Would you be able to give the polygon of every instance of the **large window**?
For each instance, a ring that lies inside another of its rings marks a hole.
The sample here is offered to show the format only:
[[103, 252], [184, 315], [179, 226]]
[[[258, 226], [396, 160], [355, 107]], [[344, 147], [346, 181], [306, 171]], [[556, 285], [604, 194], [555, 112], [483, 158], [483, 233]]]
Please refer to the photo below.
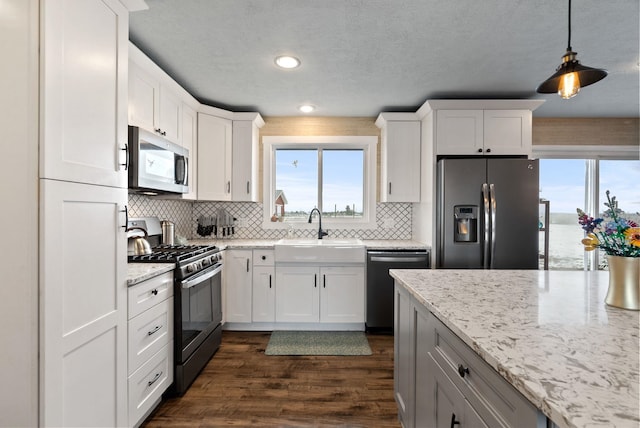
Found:
[[[640, 161], [636, 160], [570, 159], [540, 159], [540, 197], [549, 201], [550, 209], [550, 222], [547, 234], [549, 241], [549, 269], [602, 269], [606, 267], [606, 259], [603, 254], [592, 252], [586, 253], [580, 242], [585, 235], [577, 223], [576, 207], [591, 215], [601, 217], [605, 208], [606, 197], [605, 192], [609, 190], [612, 196], [616, 196], [619, 203], [617, 207], [625, 211], [625, 217], [640, 222], [640, 165]], [[544, 233], [541, 233], [540, 248], [543, 248]]]
[[304, 227], [312, 209], [317, 208], [322, 212], [323, 224], [336, 228], [375, 228], [375, 153], [376, 137], [263, 137], [264, 151], [264, 203], [264, 227], [271, 228], [288, 227], [295, 222], [297, 227]]

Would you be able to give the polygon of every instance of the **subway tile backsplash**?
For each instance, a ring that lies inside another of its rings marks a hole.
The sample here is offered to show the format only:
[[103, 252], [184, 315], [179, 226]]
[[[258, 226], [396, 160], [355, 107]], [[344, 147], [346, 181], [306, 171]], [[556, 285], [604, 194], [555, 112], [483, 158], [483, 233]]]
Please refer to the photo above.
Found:
[[[243, 220], [240, 224], [236, 222], [235, 233], [231, 239], [279, 239], [287, 236], [287, 230], [262, 229], [262, 204], [249, 202], [198, 202], [158, 199], [136, 194], [129, 194], [129, 215], [133, 217], [156, 216], [161, 220], [170, 220], [176, 224], [176, 234], [192, 239], [201, 237], [197, 234], [197, 217], [214, 215], [222, 208], [233, 217]], [[410, 203], [378, 203], [376, 217], [378, 228], [370, 230], [342, 229], [333, 229], [324, 225], [323, 229], [329, 229], [330, 236], [336, 238], [347, 238], [354, 237], [362, 239], [399, 239], [406, 240], [411, 239], [411, 226], [412, 208]], [[311, 238], [315, 236], [316, 230], [294, 228], [297, 237], [306, 237]]]

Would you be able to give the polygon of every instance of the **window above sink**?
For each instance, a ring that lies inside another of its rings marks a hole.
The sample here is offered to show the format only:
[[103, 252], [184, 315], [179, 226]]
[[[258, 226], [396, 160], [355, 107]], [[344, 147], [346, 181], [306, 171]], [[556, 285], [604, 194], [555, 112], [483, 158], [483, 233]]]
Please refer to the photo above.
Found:
[[323, 225], [328, 229], [373, 229], [377, 226], [375, 222], [376, 146], [378, 140], [377, 136], [305, 136], [301, 137], [283, 136], [264, 136], [263, 140], [264, 148], [264, 167], [263, 228], [270, 229], [291, 228], [294, 224], [296, 229], [310, 229], [317, 228], [316, 219], [309, 225], [308, 220], [310, 211], [314, 208], [321, 209]]

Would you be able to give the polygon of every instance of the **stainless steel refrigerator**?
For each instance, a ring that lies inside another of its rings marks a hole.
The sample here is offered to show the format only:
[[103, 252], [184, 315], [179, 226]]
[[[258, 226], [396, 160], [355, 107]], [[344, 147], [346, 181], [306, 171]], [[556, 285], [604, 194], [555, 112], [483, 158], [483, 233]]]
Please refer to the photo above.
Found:
[[537, 160], [506, 158], [453, 158], [439, 160], [437, 166], [437, 223], [436, 268], [503, 269], [538, 269], [539, 167]]

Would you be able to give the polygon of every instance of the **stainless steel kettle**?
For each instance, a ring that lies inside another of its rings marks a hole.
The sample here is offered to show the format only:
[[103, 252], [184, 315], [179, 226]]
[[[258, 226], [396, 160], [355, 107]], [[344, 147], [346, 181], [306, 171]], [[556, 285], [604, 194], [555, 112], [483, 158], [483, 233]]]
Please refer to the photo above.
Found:
[[144, 233], [144, 237], [138, 236], [134, 236], [127, 238], [133, 241], [133, 247], [134, 255], [147, 255], [152, 254], [152, 250], [150, 245], [146, 238], [148, 238], [147, 232], [144, 228], [138, 227], [132, 227], [125, 230], [128, 232], [134, 230], [142, 230]]

